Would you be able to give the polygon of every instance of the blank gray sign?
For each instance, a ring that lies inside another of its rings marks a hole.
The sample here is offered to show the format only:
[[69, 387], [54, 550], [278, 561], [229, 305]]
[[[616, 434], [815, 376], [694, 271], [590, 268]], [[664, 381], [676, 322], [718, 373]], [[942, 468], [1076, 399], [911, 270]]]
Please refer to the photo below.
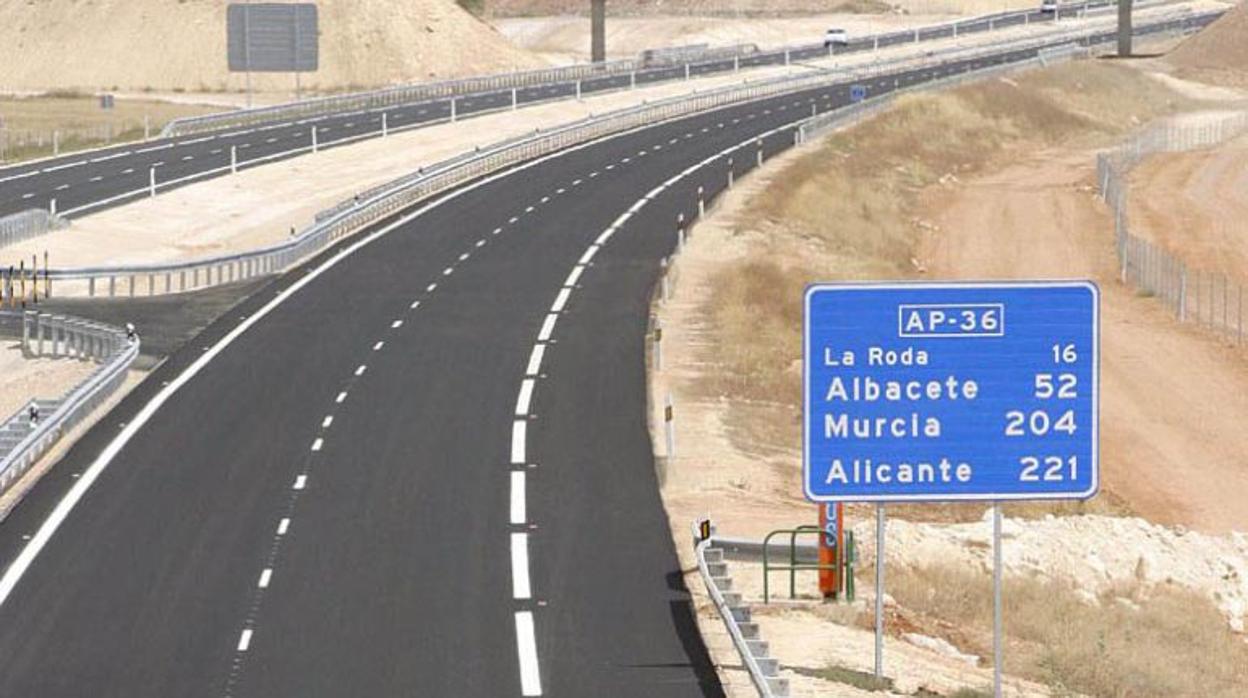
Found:
[[268, 3], [229, 4], [227, 14], [227, 38], [229, 71], [238, 72], [249, 71], [262, 72], [315, 72], [318, 68], [318, 20], [317, 5], [310, 3], [290, 4]]

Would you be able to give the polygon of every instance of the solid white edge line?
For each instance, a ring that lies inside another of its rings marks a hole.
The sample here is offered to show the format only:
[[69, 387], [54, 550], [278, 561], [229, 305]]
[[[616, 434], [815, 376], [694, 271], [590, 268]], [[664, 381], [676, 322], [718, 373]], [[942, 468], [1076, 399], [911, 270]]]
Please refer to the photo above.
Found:
[[510, 507], [510, 523], [514, 525], [521, 525], [526, 523], [526, 473], [522, 471], [511, 471]]
[[516, 420], [513, 424], [510, 460], [512, 464], [521, 465], [525, 463], [526, 457], [526, 442], [527, 422], [520, 420]]
[[536, 344], [531, 353], [526, 372], [527, 376], [537, 376], [539, 372], [546, 348], [546, 344]]
[[542, 695], [541, 681], [536, 649], [535, 630], [533, 616], [531, 611], [518, 611], [515, 616], [518, 656], [519, 661], [522, 695], [528, 697]]
[[527, 600], [531, 598], [531, 588], [529, 570], [528, 533], [510, 533], [510, 545], [512, 569], [513, 593], [513, 598], [517, 600]]

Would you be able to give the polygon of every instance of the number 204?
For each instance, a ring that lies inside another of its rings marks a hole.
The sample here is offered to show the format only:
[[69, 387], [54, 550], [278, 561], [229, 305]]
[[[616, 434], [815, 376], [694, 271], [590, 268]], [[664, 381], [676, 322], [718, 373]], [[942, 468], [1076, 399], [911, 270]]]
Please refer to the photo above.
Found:
[[1071, 456], [1064, 459], [1059, 456], [1047, 456], [1042, 458], [1029, 456], [1020, 457], [1021, 470], [1019, 477], [1020, 481], [1029, 482], [1050, 482], [1075, 481], [1078, 476], [1078, 467], [1077, 456]]

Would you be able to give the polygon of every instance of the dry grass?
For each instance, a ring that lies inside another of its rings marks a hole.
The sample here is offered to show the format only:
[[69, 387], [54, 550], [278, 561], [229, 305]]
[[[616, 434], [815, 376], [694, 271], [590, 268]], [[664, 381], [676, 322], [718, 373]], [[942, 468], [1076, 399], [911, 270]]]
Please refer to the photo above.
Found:
[[[59, 140], [62, 152], [101, 145], [107, 142], [121, 142], [140, 139], [144, 136], [144, 117], [148, 119], [152, 134], [157, 134], [166, 123], [176, 118], [222, 111], [220, 107], [200, 105], [180, 104], [150, 100], [115, 100], [114, 110], [100, 109], [98, 97], [72, 91], [59, 91], [36, 97], [0, 97], [0, 135], [0, 141], [4, 161], [13, 161], [52, 154], [52, 132], [60, 132]], [[45, 134], [42, 145], [32, 134]]]
[[[718, 336], [705, 360], [725, 367], [705, 388], [727, 398], [736, 405], [727, 417], [737, 448], [753, 453], [776, 452], [800, 443], [801, 298], [804, 287], [814, 281], [904, 279], [920, 275], [912, 258], [924, 224], [916, 216], [922, 191], [944, 180], [969, 176], [1005, 161], [1022, 148], [1105, 145], [1141, 122], [1195, 105], [1136, 71], [1107, 62], [1083, 62], [938, 93], [904, 96], [888, 112], [827, 138], [776, 174], [765, 194], [751, 201], [737, 228], [761, 232], [766, 241], [749, 260], [723, 269], [714, 282], [719, 292], [704, 308]], [[1012, 515], [1034, 516], [1049, 513], [1126, 513], [1111, 497], [1090, 503], [1014, 507]], [[921, 517], [971, 521], [982, 516], [982, 506], [923, 507]]]
[[[1222, 616], [1207, 599], [1189, 592], [1160, 587], [1146, 594], [1133, 585], [1102, 595], [1097, 606], [1084, 603], [1065, 585], [1026, 579], [1007, 579], [1003, 594], [1007, 671], [1050, 686], [1057, 695], [1070, 693], [1117, 698], [1195, 696], [1211, 698], [1241, 696], [1248, 690], [1248, 645], [1229, 631]], [[964, 651], [991, 657], [991, 580], [988, 575], [951, 567], [924, 567], [889, 570], [888, 591], [920, 627], [950, 625], [961, 630], [957, 637], [947, 638]]]

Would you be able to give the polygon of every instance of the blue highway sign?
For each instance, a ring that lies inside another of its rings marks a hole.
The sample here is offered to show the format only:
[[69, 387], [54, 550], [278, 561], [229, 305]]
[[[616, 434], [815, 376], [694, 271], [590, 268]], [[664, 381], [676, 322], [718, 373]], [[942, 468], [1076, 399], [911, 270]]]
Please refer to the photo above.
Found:
[[867, 86], [859, 84], [855, 84], [850, 86], [850, 92], [851, 102], [859, 102], [866, 99], [867, 91]]
[[1098, 489], [1099, 290], [1090, 282], [827, 284], [809, 286], [805, 298], [804, 376], [804, 486], [807, 498], [817, 501], [899, 501], [1077, 499], [1092, 497]]

